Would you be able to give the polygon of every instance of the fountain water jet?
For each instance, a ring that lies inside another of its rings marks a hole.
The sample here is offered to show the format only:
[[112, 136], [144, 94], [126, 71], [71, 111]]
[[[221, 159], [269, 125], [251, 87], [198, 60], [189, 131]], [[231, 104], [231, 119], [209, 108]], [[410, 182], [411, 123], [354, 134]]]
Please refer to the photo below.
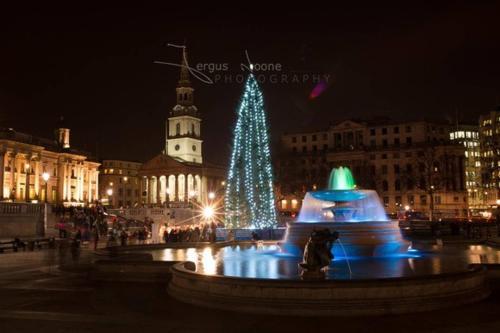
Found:
[[[302, 249], [312, 231], [327, 228], [333, 231], [339, 231], [343, 244], [350, 256], [388, 256], [407, 252], [410, 243], [403, 239], [397, 223], [388, 219], [378, 196], [374, 190], [358, 190], [351, 172], [346, 166], [332, 169], [328, 184], [328, 189], [321, 191], [313, 191], [306, 194], [297, 222], [288, 225], [284, 245], [285, 249], [296, 253]], [[338, 247], [334, 247], [334, 255], [342, 257], [343, 253]]]

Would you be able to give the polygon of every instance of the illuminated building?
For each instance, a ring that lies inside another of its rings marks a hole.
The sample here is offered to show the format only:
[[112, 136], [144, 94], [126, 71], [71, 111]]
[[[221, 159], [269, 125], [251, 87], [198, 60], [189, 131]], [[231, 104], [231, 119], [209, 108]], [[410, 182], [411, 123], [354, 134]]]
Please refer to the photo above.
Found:
[[173, 204], [180, 205], [186, 204], [191, 201], [202, 202], [206, 201], [209, 191], [221, 195], [221, 185], [225, 177], [225, 169], [221, 166], [203, 160], [201, 126], [201, 113], [194, 104], [194, 89], [190, 81], [187, 63], [187, 54], [184, 48], [176, 96], [177, 102], [171, 111], [166, 123], [166, 135], [164, 151], [143, 164], [139, 170], [140, 181], [141, 203], [155, 205]]
[[[132, 161], [114, 160], [103, 160], [101, 166], [101, 171], [99, 176], [100, 180], [99, 185], [99, 195], [103, 203], [106, 203], [114, 207], [133, 207], [137, 205], [141, 202], [141, 196], [140, 179], [138, 173], [142, 163]], [[108, 195], [108, 190], [112, 189], [111, 195]]]
[[470, 125], [459, 125], [450, 134], [450, 140], [458, 142], [465, 147], [465, 183], [468, 195], [468, 201], [469, 209], [472, 210], [482, 209], [486, 208], [485, 203], [484, 189], [483, 189], [481, 177], [481, 154], [479, 134], [478, 126]]
[[67, 206], [81, 206], [95, 202], [98, 198], [98, 173], [99, 163], [91, 159], [90, 154], [70, 147], [70, 130], [66, 128], [58, 128], [53, 140], [18, 132], [12, 129], [0, 129], [0, 181], [1, 197], [3, 201], [45, 202], [63, 204]]
[[350, 168], [360, 188], [375, 189], [379, 194], [388, 213], [396, 213], [407, 209], [428, 214], [431, 210], [436, 218], [445, 217], [467, 216], [467, 193], [465, 185], [465, 151], [464, 146], [450, 141], [451, 126], [424, 121], [406, 122], [394, 122], [389, 120], [373, 121], [357, 121], [347, 120], [333, 124], [329, 128], [318, 131], [306, 131], [284, 134], [281, 139], [281, 151], [277, 165], [278, 183], [278, 207], [281, 212], [297, 212], [300, 208], [300, 204], [294, 204], [294, 200], [300, 202], [306, 191], [325, 188], [329, 173], [332, 167], [346, 166]]

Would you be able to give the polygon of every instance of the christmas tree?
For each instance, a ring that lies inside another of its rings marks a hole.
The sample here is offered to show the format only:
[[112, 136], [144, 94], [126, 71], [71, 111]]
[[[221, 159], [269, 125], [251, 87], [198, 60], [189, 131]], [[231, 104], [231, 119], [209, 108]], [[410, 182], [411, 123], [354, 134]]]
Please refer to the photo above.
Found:
[[270, 152], [270, 137], [263, 102], [263, 97], [254, 75], [251, 72], [246, 81], [243, 95], [237, 113], [230, 164], [226, 185], [225, 201], [226, 221], [226, 226], [234, 228], [243, 227], [268, 228], [276, 226], [277, 221], [273, 188], [273, 175]]

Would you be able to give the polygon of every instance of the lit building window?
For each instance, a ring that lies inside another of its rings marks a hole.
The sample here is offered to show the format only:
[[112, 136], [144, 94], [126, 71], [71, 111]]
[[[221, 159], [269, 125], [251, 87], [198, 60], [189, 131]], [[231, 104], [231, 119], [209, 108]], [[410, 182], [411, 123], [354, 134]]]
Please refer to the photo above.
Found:
[[287, 209], [287, 200], [285, 199], [284, 198], [281, 202], [281, 208], [283, 209]]
[[296, 209], [297, 207], [298, 201], [296, 199], [292, 199], [291, 202], [291, 207], [292, 209]]

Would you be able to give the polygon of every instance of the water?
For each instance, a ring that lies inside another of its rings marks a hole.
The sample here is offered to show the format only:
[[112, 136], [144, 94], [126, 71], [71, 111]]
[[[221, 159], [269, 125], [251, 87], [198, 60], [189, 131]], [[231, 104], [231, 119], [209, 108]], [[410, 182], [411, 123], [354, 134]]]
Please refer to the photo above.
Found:
[[375, 221], [388, 221], [385, 211], [376, 192], [372, 190], [328, 190], [324, 191], [308, 192], [305, 196], [297, 221], [301, 223], [334, 222], [352, 222]]
[[[412, 251], [407, 254], [397, 255], [381, 258], [353, 257], [336, 257], [331, 263], [326, 273], [326, 278], [343, 280], [358, 279], [393, 278], [459, 272], [466, 270], [468, 265], [472, 263], [500, 263], [500, 251], [485, 245], [449, 245], [434, 253], [420, 253]], [[298, 265], [302, 258], [281, 252], [280, 248], [276, 245], [236, 245], [215, 249], [210, 248], [168, 249], [151, 251], [154, 260], [188, 260], [196, 263], [197, 272], [208, 275], [219, 275], [249, 278], [282, 279], [300, 279], [300, 271]]]

